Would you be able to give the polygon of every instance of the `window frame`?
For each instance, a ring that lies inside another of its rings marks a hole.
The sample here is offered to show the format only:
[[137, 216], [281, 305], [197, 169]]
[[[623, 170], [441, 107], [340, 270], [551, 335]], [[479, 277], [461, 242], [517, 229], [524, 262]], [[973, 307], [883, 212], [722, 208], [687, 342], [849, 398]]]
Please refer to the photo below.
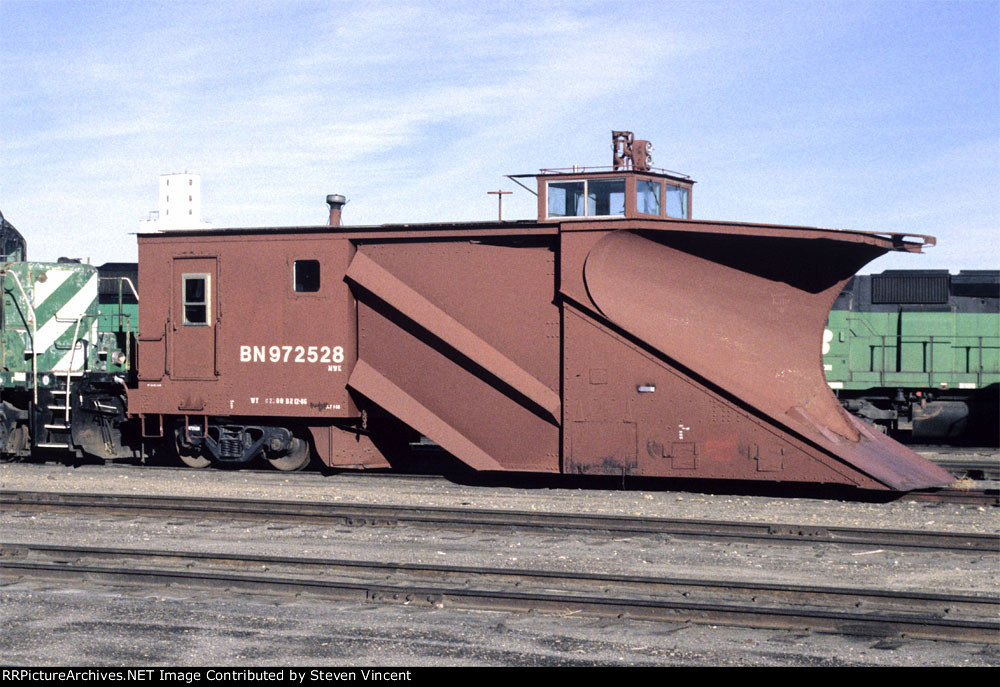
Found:
[[[613, 176], [609, 177], [601, 177], [558, 179], [545, 180], [545, 219], [565, 220], [596, 219], [626, 217], [628, 209], [628, 182], [626, 176]], [[589, 181], [612, 182], [621, 182], [623, 187], [622, 192], [622, 212], [616, 214], [598, 215], [589, 214], [590, 199], [589, 188]], [[552, 184], [567, 184], [570, 183], [583, 183], [583, 215], [554, 215], [550, 213], [550, 189]]]
[[[635, 181], [635, 210], [636, 214], [654, 217], [664, 217], [664, 204], [663, 200], [664, 190], [664, 185], [662, 180], [654, 179], [643, 177], [637, 177]], [[647, 184], [656, 188], [657, 190], [656, 200], [657, 204], [657, 212], [653, 213], [646, 212], [639, 209], [639, 189], [641, 184]]]
[[[296, 295], [313, 295], [317, 294], [321, 291], [323, 282], [322, 277], [322, 265], [321, 261], [315, 258], [292, 259], [292, 293]], [[315, 263], [316, 267], [316, 289], [312, 290], [300, 290], [297, 288], [298, 282], [297, 277], [298, 263]]]
[[[182, 273], [181, 278], [181, 300], [182, 322], [183, 326], [211, 326], [211, 274], [207, 273]], [[201, 280], [204, 282], [204, 301], [188, 301], [188, 294], [187, 287], [188, 281]], [[200, 306], [205, 308], [205, 319], [201, 322], [193, 322], [188, 319], [188, 306]]]
[[[690, 219], [690, 205], [691, 189], [682, 185], [666, 181], [664, 183], [662, 208], [663, 216], [672, 219]], [[679, 217], [670, 214], [669, 209], [668, 198], [670, 194], [670, 188], [674, 188], [682, 192], [683, 203], [681, 205], [683, 211], [683, 215]]]

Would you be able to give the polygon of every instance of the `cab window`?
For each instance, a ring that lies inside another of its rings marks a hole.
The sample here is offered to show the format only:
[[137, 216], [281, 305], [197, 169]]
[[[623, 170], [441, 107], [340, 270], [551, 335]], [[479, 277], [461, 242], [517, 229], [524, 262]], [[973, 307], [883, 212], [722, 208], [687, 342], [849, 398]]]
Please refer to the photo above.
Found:
[[670, 184], [666, 184], [666, 215], [669, 217], [688, 219], [688, 189]]
[[625, 211], [625, 179], [620, 179], [587, 180], [588, 190], [588, 201], [587, 216], [600, 216], [623, 215]]
[[660, 216], [661, 188], [660, 183], [647, 180], [637, 179], [636, 196], [636, 205], [638, 213]]
[[625, 214], [625, 178], [613, 178], [611, 179], [588, 179], [579, 181], [549, 182], [547, 186], [547, 217], [586, 217], [619, 216]]
[[583, 216], [584, 212], [585, 183], [581, 182], [557, 182], [548, 184], [548, 216], [553, 217]]

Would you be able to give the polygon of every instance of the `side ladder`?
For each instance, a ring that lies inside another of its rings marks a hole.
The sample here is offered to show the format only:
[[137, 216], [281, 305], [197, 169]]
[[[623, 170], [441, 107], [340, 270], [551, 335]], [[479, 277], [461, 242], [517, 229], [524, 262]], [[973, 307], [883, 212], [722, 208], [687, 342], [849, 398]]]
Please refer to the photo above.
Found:
[[82, 372], [71, 372], [64, 375], [60, 374], [55, 378], [63, 381], [63, 385], [47, 390], [54, 397], [40, 409], [36, 408], [36, 417], [42, 420], [41, 426], [44, 431], [45, 441], [36, 441], [34, 445], [38, 448], [51, 449], [63, 449], [68, 450], [72, 448], [72, 424], [71, 420], [72, 406], [70, 393], [72, 389], [72, 378], [82, 376]]
[[[46, 441], [38, 441], [36, 419], [36, 433], [34, 446], [38, 448], [71, 450], [73, 446], [72, 437], [71, 406], [72, 381], [74, 377], [81, 377], [86, 366], [86, 359], [81, 367], [81, 371], [73, 372], [76, 352], [86, 347], [79, 339], [79, 330], [83, 315], [76, 319], [69, 363], [65, 373], [54, 373], [56, 380], [64, 379], [63, 386], [50, 389], [49, 393], [56, 399], [62, 398], [62, 404], [50, 402], [46, 404], [42, 425], [46, 437]], [[37, 418], [37, 389], [36, 385], [35, 392]]]

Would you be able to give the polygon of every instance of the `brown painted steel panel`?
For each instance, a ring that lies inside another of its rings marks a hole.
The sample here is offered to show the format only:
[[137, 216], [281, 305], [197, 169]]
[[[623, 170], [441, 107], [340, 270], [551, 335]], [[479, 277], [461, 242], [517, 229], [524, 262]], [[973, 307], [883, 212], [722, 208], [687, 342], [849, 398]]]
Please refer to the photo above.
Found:
[[566, 459], [565, 468], [567, 472], [607, 474], [639, 474], [637, 459], [637, 428], [635, 422], [622, 420], [614, 421], [592, 420], [594, 421], [573, 421], [566, 429]]
[[[728, 405], [743, 405], [769, 419], [778, 433], [793, 432], [863, 474], [850, 481], [876, 480], [885, 487], [904, 490], [949, 483], [951, 476], [895, 442], [860, 430], [826, 385], [821, 366], [821, 335], [831, 303], [852, 273], [882, 251], [867, 243], [789, 237], [740, 235], [704, 235], [680, 232], [609, 232], [594, 243], [582, 268], [589, 301], [605, 317], [659, 353], [689, 378], [729, 396]], [[815, 474], [809, 474], [809, 461], [799, 466], [793, 479], [830, 482], [827, 467], [817, 457]], [[703, 425], [713, 414], [704, 409], [692, 409], [691, 419], [675, 416], [678, 428]], [[751, 441], [742, 422], [739, 428], [715, 435], [715, 441]], [[729, 473], [698, 467], [698, 475], [748, 478], [734, 460]], [[774, 466], [781, 454], [767, 450], [762, 464]], [[567, 379], [574, 361], [567, 353]], [[682, 440], [662, 437], [657, 444]], [[567, 330], [566, 349], [574, 344]], [[760, 469], [774, 479], [774, 469]], [[792, 474], [786, 466], [781, 475]]]
[[551, 302], [554, 289], [554, 255], [547, 246], [520, 246], [457, 242], [362, 245], [348, 274], [359, 300], [359, 362], [350, 381], [351, 387], [476, 469], [551, 471], [559, 470], [559, 309]]
[[[834, 254], [837, 245], [819, 246], [811, 256], [808, 245], [783, 244], [763, 239], [733, 238], [739, 244], [744, 270], [723, 264], [722, 241], [715, 255], [702, 257], [666, 244], [673, 236], [616, 231], [605, 236], [590, 252], [584, 269], [588, 291], [601, 312], [679, 362], [778, 418], [797, 406], [834, 432], [854, 442], [858, 436], [825, 381], [821, 365], [821, 337], [830, 307], [829, 296], [839, 294], [842, 282], [855, 271]], [[823, 255], [838, 266], [833, 274], [823, 275]], [[807, 269], [806, 282], [794, 282], [794, 270]], [[755, 274], [758, 260], [775, 274]], [[795, 259], [799, 265], [780, 264]], [[700, 246], [709, 239], [698, 236]]]
[[555, 260], [556, 241], [554, 237], [528, 237], [510, 236], [503, 240], [484, 238], [448, 241], [431, 234], [419, 242], [364, 243], [358, 250], [409, 286], [429, 303], [439, 309], [557, 395], [560, 381], [559, 309], [555, 302], [556, 281]]
[[[692, 379], [689, 374], [577, 308], [568, 305], [564, 311], [565, 345], [564, 444], [566, 472], [588, 474], [623, 474], [649, 476], [840, 483], [867, 488], [881, 488], [879, 483], [747, 411], [707, 385]], [[599, 439], [595, 430], [601, 426], [609, 430]]]
[[347, 273], [347, 279], [397, 311], [405, 314], [411, 321], [506, 384], [545, 411], [552, 422], [558, 424], [561, 415], [559, 394], [534, 377], [471, 330], [361, 252], [356, 254]]
[[[317, 236], [289, 236], [255, 237], [251, 240], [215, 235], [177, 237], [164, 234], [140, 238], [140, 288], [145, 288], [140, 315], [140, 382], [130, 397], [130, 412], [147, 414], [189, 412], [221, 416], [332, 418], [357, 416], [357, 411], [345, 387], [356, 356], [356, 306], [343, 276], [355, 248], [348, 240]], [[206, 326], [185, 326], [181, 289], [184, 274], [209, 274], [213, 282], [209, 295], [210, 323]], [[294, 277], [297, 261], [317, 261], [320, 267], [318, 288], [314, 291], [296, 291]], [[161, 355], [168, 362], [162, 371]]]
[[390, 464], [376, 446], [370, 437], [359, 432], [342, 429], [333, 425], [315, 426], [309, 428], [313, 439], [313, 444], [320, 459], [326, 466], [339, 468], [370, 469], [391, 468]]

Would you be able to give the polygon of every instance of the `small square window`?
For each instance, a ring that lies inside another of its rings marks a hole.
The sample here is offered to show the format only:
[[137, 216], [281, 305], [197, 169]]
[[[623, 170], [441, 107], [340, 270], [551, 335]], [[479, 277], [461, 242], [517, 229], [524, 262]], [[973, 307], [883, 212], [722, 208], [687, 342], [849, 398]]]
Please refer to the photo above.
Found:
[[298, 260], [294, 262], [293, 276], [295, 292], [318, 292], [320, 287], [320, 263], [316, 260]]

